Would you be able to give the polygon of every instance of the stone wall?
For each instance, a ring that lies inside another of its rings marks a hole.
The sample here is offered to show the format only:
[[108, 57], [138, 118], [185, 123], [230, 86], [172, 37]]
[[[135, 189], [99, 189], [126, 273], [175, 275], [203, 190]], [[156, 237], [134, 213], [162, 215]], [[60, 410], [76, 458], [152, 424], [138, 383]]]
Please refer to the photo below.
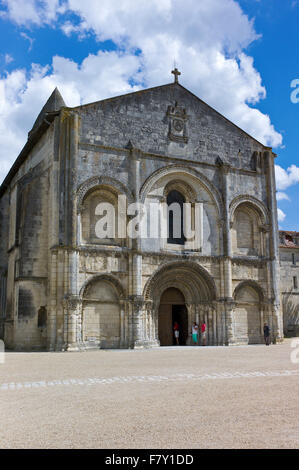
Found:
[[[280, 281], [281, 301], [284, 320], [284, 331], [287, 336], [294, 336], [299, 334], [299, 247], [291, 248], [286, 248], [280, 247]], [[295, 277], [296, 281], [293, 281]]]
[[[50, 128], [33, 148], [25, 161], [19, 168], [1, 201], [5, 201], [9, 196], [9, 220], [7, 224], [9, 228], [8, 253], [6, 257], [6, 267], [7, 271], [5, 313], [5, 339], [6, 347], [22, 350], [39, 349], [45, 348], [47, 335], [46, 327], [38, 328], [38, 313], [42, 307], [47, 308], [48, 268], [49, 247], [48, 234], [49, 230], [50, 186], [50, 176], [53, 152], [53, 128]], [[5, 266], [5, 257], [2, 252], [0, 258]]]

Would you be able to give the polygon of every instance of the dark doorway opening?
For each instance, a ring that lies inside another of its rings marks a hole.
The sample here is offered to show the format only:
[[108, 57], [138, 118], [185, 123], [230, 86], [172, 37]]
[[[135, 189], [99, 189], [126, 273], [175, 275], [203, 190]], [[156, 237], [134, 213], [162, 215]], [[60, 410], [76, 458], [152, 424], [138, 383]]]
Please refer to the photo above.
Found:
[[177, 322], [179, 326], [179, 345], [185, 345], [188, 337], [188, 319], [187, 310], [185, 304], [185, 299], [181, 291], [176, 288], [167, 288], [161, 297], [159, 311], [158, 328], [159, 340], [161, 346], [171, 346], [176, 344], [174, 333], [174, 323]]
[[[173, 327], [175, 322], [177, 322], [179, 326], [179, 344], [182, 345], [186, 345], [187, 340], [188, 336], [188, 320], [187, 311], [185, 305], [172, 305], [172, 329]], [[174, 335], [173, 336], [173, 346], [174, 344], [175, 346], [176, 342]]]

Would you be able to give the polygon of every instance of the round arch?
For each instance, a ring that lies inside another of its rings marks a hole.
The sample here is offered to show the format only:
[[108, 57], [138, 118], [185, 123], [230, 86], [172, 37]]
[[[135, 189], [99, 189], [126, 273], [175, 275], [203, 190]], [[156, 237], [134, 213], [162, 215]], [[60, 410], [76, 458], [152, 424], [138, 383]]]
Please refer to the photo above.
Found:
[[81, 328], [82, 340], [88, 348], [102, 348], [106, 349], [115, 348], [119, 348], [121, 344], [121, 299], [124, 293], [121, 285], [117, 279], [110, 275], [95, 276], [88, 280], [82, 287], [80, 293], [82, 307]]
[[235, 307], [233, 317], [234, 336], [237, 343], [242, 344], [256, 344], [262, 342], [263, 314], [263, 303], [265, 298], [265, 294], [261, 286], [254, 281], [243, 281], [237, 285], [234, 291]]
[[217, 299], [216, 285], [211, 275], [206, 270], [196, 263], [192, 262], [169, 262], [156, 270], [146, 284], [144, 290], [144, 300], [159, 303], [161, 296], [165, 290], [171, 287], [176, 288], [182, 292], [187, 303], [193, 303], [210, 302]]
[[242, 205], [251, 207], [253, 209], [257, 212], [261, 219], [261, 223], [264, 225], [269, 225], [269, 213], [266, 207], [261, 201], [254, 197], [249, 195], [243, 195], [235, 198], [230, 204], [230, 221], [231, 225], [233, 224], [235, 212], [238, 208], [238, 207]]
[[124, 299], [125, 297], [125, 293], [123, 287], [118, 279], [114, 276], [110, 274], [100, 274], [102, 275], [97, 275], [93, 276], [86, 281], [83, 285], [80, 290], [80, 298], [83, 300], [86, 292], [89, 287], [94, 283], [99, 282], [101, 281], [110, 283], [115, 289], [118, 295], [120, 300]]
[[186, 176], [196, 181], [201, 185], [202, 185], [209, 195], [214, 202], [217, 208], [219, 218], [223, 218], [222, 217], [224, 213], [224, 209], [221, 196], [219, 190], [211, 183], [207, 177], [197, 170], [194, 169], [187, 166], [179, 165], [170, 165], [162, 168], [153, 173], [144, 183], [140, 191], [140, 198], [141, 202], [144, 202], [148, 194], [153, 186], [162, 178], [166, 176], [174, 175], [175, 179], [182, 181], [190, 187], [191, 191], [191, 195], [195, 195], [195, 191], [190, 184], [184, 182], [184, 176]]
[[77, 191], [77, 211], [79, 212], [82, 210], [84, 201], [87, 196], [95, 190], [103, 188], [110, 190], [114, 193], [121, 194], [126, 196], [129, 204], [135, 201], [131, 192], [124, 183], [111, 177], [105, 176], [96, 176], [98, 177], [93, 177], [87, 180], [81, 184]]
[[247, 287], [249, 287], [255, 290], [259, 297], [259, 301], [264, 303], [265, 299], [265, 292], [264, 290], [257, 282], [249, 280], [248, 280], [240, 282], [236, 287], [235, 287], [233, 295], [233, 297], [236, 301], [239, 292]]

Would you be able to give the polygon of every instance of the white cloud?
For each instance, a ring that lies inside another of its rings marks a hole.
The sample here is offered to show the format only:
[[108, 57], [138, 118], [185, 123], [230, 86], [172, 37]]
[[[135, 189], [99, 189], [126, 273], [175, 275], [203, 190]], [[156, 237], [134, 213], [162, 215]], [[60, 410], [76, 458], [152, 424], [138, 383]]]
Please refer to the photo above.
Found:
[[30, 37], [30, 36], [23, 32], [20, 33], [20, 34], [25, 40], [29, 41], [29, 46], [28, 51], [29, 53], [32, 49], [34, 41], [34, 39]]
[[137, 90], [137, 86], [130, 86], [128, 81], [131, 76], [138, 81], [139, 70], [139, 62], [136, 56], [124, 54], [100, 52], [96, 55], [90, 55], [79, 65], [71, 60], [57, 56], [53, 57], [52, 72], [49, 72], [49, 67], [42, 67], [38, 65], [33, 65], [28, 78], [26, 70], [15, 70], [0, 80], [0, 139], [1, 143], [0, 152], [0, 183], [5, 176], [27, 139], [27, 133], [31, 128], [42, 106], [46, 101], [57, 85], [68, 106], [76, 106], [84, 102], [91, 102], [111, 96]]
[[49, 23], [55, 20], [58, 13], [64, 11], [58, 7], [60, 7], [60, 0], [2, 0], [2, 4], [6, 8], [0, 12], [1, 16], [9, 19], [15, 22], [19, 25], [28, 25], [32, 24], [41, 25], [45, 23]]
[[282, 166], [276, 165], [275, 164], [276, 183], [277, 189], [280, 190], [285, 190], [291, 186], [295, 185], [295, 184], [299, 183], [299, 167], [293, 164], [286, 170], [281, 167]]
[[[4, 15], [21, 26], [50, 24], [54, 27], [60, 26], [66, 35], [76, 34], [80, 37], [93, 32], [99, 40], [112, 39], [124, 53], [106, 52], [87, 56], [81, 65], [69, 59], [55, 56], [53, 60], [53, 69], [34, 66], [29, 75], [19, 69], [2, 78], [0, 85], [3, 100], [0, 106], [0, 137], [5, 143], [0, 150], [0, 158], [11, 162], [17, 155], [36, 116], [55, 86], [59, 87], [66, 102], [70, 106], [97, 100], [132, 90], [132, 79], [139, 86], [153, 86], [171, 82], [170, 73], [175, 59], [182, 72], [181, 83], [257, 139], [267, 145], [275, 147], [281, 145], [282, 137], [273, 127], [269, 116], [252, 107], [267, 95], [261, 77], [254, 66], [253, 59], [244, 52], [245, 48], [258, 38], [254, 25], [242, 11], [237, 2], [233, 0], [146, 0], [100, 0], [26, 0], [3, 0]], [[64, 17], [65, 10], [77, 14], [77, 21], [72, 23], [69, 15]], [[136, 50], [142, 51], [139, 55], [135, 55]]]
[[286, 216], [286, 215], [282, 210], [278, 208], [277, 210], [278, 212], [278, 222], [283, 222]]
[[277, 191], [276, 196], [277, 201], [285, 200], [290, 201], [290, 199], [288, 195], [286, 193], [282, 192], [278, 192]]
[[5, 64], [8, 64], [14, 61], [14, 58], [9, 54], [5, 54], [4, 58]]

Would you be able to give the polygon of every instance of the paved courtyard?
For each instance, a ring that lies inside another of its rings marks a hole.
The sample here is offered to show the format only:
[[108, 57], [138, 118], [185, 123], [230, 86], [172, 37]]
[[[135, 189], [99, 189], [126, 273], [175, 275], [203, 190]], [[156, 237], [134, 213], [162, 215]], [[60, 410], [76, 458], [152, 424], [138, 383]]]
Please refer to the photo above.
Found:
[[195, 347], [165, 348], [143, 351], [102, 351], [75, 353], [7, 353], [5, 363], [0, 365], [0, 448], [227, 448], [299, 448], [299, 366], [290, 361], [291, 341], [287, 340], [281, 345], [266, 347], [262, 345], [243, 347]]

